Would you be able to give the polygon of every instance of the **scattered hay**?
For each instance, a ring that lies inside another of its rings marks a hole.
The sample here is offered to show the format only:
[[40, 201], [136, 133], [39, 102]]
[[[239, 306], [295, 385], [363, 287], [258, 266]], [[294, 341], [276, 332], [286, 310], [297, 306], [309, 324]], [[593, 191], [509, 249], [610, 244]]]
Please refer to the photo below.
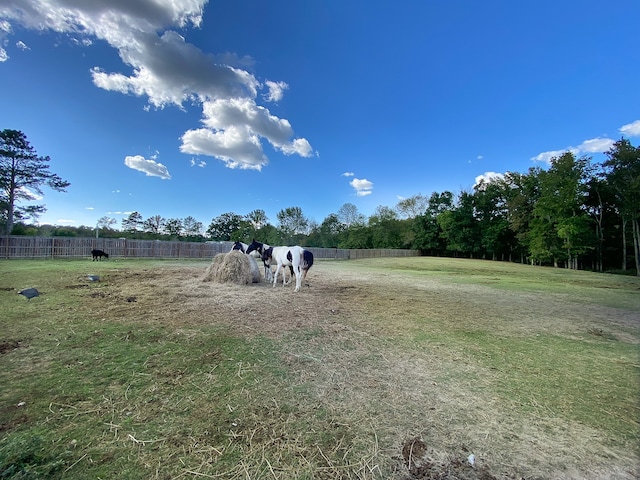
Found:
[[219, 254], [215, 256], [211, 264], [207, 269], [204, 276], [203, 281], [212, 281], [218, 283], [232, 283], [240, 285], [244, 285], [255, 282], [255, 273], [259, 282], [259, 271], [255, 260], [242, 252], [235, 250], [226, 254]]

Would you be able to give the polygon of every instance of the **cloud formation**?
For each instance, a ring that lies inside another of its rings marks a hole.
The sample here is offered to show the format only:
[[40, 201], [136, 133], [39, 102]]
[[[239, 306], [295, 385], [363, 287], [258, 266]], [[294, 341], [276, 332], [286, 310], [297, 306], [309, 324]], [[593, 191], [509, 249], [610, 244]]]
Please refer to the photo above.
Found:
[[[576, 147], [570, 146], [560, 150], [555, 150], [543, 152], [530, 159], [537, 162], [549, 163], [552, 158], [560, 156], [568, 151], [577, 156], [590, 153], [603, 153], [612, 148], [615, 141], [609, 138], [603, 137], [597, 137], [592, 139], [586, 140]], [[629, 137], [640, 136], [640, 119], [619, 128], [619, 132], [623, 135]]]
[[202, 127], [188, 130], [182, 135], [180, 149], [183, 153], [212, 156], [224, 162], [227, 167], [259, 170], [269, 162], [263, 150], [263, 138], [276, 150], [286, 155], [312, 156], [315, 152], [306, 138], [296, 138], [288, 120], [279, 118], [256, 103], [260, 90], [267, 90], [261, 97], [265, 102], [279, 102], [288, 88], [287, 83], [268, 80], [262, 82], [245, 69], [253, 60], [228, 53], [217, 55], [208, 53], [189, 43], [177, 31], [200, 26], [206, 0], [138, 0], [134, 2], [105, 2], [101, 0], [30, 0], [4, 0], [0, 10], [0, 61], [8, 59], [2, 40], [13, 32], [12, 24], [19, 24], [28, 29], [52, 31], [69, 35], [79, 45], [90, 46], [93, 38], [105, 41], [117, 50], [122, 62], [132, 70], [128, 73], [112, 73], [97, 65], [91, 69], [93, 83], [104, 90], [147, 97], [150, 106], [160, 109], [172, 105], [185, 110], [185, 104], [202, 106]]
[[474, 188], [481, 187], [481, 185], [485, 185], [493, 181], [500, 180], [504, 179], [504, 174], [500, 173], [494, 172], [489, 171], [475, 177]]
[[370, 180], [354, 178], [350, 183], [350, 184], [355, 190], [357, 196], [366, 196], [371, 194], [373, 190], [373, 184]]
[[133, 156], [126, 156], [124, 162], [127, 167], [143, 172], [148, 176], [155, 176], [164, 179], [171, 179], [171, 177], [166, 166], [161, 163], [159, 163], [152, 159], [146, 159], [140, 155]]
[[640, 120], [637, 120], [629, 124], [623, 125], [619, 130], [621, 134], [631, 137], [640, 136]]

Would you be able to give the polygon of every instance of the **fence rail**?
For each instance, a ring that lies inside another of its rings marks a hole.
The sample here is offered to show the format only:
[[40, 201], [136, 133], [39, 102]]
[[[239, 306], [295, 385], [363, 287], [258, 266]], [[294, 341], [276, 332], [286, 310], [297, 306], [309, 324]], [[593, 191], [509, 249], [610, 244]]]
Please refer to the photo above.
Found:
[[[91, 250], [96, 249], [102, 250], [109, 254], [109, 258], [185, 258], [200, 259], [212, 258], [219, 253], [226, 253], [230, 251], [233, 242], [172, 242], [164, 241], [103, 238], [51, 237], [0, 236], [0, 257], [7, 259], [67, 258], [91, 257]], [[315, 258], [348, 259], [419, 256], [420, 252], [416, 250], [392, 249], [346, 249], [305, 247], [313, 253]]]

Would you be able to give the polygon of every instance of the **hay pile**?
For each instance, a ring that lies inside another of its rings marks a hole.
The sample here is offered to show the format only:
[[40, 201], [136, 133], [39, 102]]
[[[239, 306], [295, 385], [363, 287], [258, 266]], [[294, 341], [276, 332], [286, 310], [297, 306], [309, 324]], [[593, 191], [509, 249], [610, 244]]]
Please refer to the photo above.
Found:
[[218, 283], [233, 283], [243, 285], [260, 282], [260, 273], [255, 259], [239, 251], [235, 250], [226, 254], [219, 254], [215, 256], [211, 264], [207, 269], [204, 276], [203, 281], [212, 281]]

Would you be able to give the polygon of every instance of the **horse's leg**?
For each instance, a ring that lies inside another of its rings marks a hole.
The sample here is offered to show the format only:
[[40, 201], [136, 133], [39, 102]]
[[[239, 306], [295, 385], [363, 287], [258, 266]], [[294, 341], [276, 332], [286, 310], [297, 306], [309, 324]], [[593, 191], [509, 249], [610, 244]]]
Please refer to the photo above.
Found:
[[301, 267], [300, 263], [301, 263], [300, 259], [296, 258], [294, 258], [292, 262], [293, 266], [292, 269], [295, 274], [296, 281], [296, 285], [294, 291], [294, 292], [298, 292], [300, 290], [301, 286]]
[[281, 266], [279, 262], [277, 265], [277, 267], [274, 275], [273, 282], [273, 287], [275, 287], [277, 282], [278, 274], [280, 270]]

